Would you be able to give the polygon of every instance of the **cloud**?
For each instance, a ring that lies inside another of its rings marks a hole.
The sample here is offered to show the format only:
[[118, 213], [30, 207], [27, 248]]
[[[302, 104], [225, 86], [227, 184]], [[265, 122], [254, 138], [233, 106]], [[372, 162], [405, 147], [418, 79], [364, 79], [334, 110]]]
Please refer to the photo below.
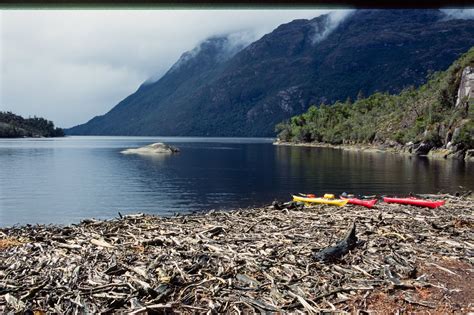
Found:
[[315, 29], [315, 33], [313, 37], [312, 42], [314, 44], [318, 43], [324, 40], [332, 31], [336, 29], [339, 24], [347, 17], [355, 11], [352, 10], [336, 10], [326, 15], [327, 17], [322, 24], [316, 23], [314, 24]]
[[33, 115], [42, 116], [63, 127], [69, 127], [86, 121], [96, 115], [104, 114], [124, 98], [133, 92], [147, 79], [161, 77], [179, 58], [183, 52], [192, 50], [198, 44], [209, 37], [233, 33], [235, 44], [242, 44], [257, 39], [283, 23], [302, 18], [311, 19], [331, 10], [284, 10], [268, 9], [264, 10], [76, 10], [5, 10], [0, 12], [0, 110], [9, 110], [25, 116]]
[[[228, 34], [213, 36], [204, 40], [191, 50], [183, 53], [176, 63], [173, 64], [167, 73], [176, 71], [191, 61], [204, 49], [208, 48], [216, 49], [217, 54], [216, 57], [219, 61], [223, 62], [229, 59], [251, 43], [258, 39], [255, 33], [247, 31], [241, 31]], [[161, 78], [161, 74], [150, 78], [144, 83], [149, 84], [157, 81]]]
[[442, 9], [441, 11], [446, 14], [448, 19], [474, 19], [474, 10], [473, 8], [465, 9], [461, 9], [452, 8], [448, 9]]

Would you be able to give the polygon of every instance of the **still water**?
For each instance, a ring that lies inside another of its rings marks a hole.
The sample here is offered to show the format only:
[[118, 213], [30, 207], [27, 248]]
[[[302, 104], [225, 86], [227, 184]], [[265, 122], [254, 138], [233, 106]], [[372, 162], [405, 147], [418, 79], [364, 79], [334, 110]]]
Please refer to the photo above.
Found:
[[[69, 137], [57, 139], [0, 139], [0, 226], [31, 223], [78, 223], [81, 219], [93, 217], [103, 219], [117, 217], [119, 210], [122, 214], [142, 212], [164, 215], [211, 209], [225, 209], [267, 204], [275, 199], [290, 200], [290, 192], [333, 193], [349, 192], [365, 194], [393, 194], [451, 192], [466, 189], [474, 190], [474, 164], [460, 161], [435, 161], [424, 158], [412, 158], [388, 154], [357, 153], [331, 149], [272, 146], [272, 139], [228, 138], [125, 137]], [[122, 149], [146, 145], [155, 142], [163, 142], [177, 146], [182, 151], [175, 155], [153, 157], [121, 154]]]

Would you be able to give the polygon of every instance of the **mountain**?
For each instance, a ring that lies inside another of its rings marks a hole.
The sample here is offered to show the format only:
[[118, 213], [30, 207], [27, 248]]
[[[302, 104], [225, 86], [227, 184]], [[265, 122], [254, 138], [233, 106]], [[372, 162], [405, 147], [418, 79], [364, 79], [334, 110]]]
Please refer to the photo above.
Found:
[[222, 136], [273, 136], [275, 123], [306, 111], [312, 104], [329, 103], [381, 91], [396, 93], [408, 86], [418, 86], [426, 82], [427, 75], [435, 71], [444, 70], [463, 53], [474, 45], [474, 20], [449, 18], [446, 14], [438, 10], [357, 10], [341, 21], [337, 21], [333, 15], [325, 15], [309, 20], [296, 20], [282, 25], [246, 47], [234, 45], [230, 37], [217, 37], [206, 40], [191, 52], [185, 53], [175, 65], [160, 79], [154, 83], [144, 84], [134, 93], [126, 98], [105, 115], [96, 117], [86, 123], [67, 130], [67, 134], [98, 135]]
[[445, 71], [433, 74], [428, 82], [417, 89], [407, 89], [396, 95], [385, 93], [375, 93], [367, 98], [362, 98], [353, 103], [347, 101], [318, 107], [312, 106], [305, 113], [293, 117], [288, 121], [277, 125], [278, 137], [283, 142], [312, 142], [336, 144], [368, 144], [391, 150], [420, 155], [431, 154], [437, 156], [470, 159], [474, 160], [474, 46]]
[[18, 115], [16, 115], [10, 112], [4, 112], [0, 111], [0, 138], [36, 137], [60, 137], [64, 136], [64, 131], [60, 128], [55, 128], [53, 122], [42, 118], [35, 117], [26, 119]]

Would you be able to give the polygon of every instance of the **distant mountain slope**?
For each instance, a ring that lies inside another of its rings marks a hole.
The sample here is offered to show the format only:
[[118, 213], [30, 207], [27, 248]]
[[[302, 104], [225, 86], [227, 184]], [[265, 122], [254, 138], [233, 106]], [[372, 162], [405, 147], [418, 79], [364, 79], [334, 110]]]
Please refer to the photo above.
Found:
[[4, 112], [0, 111], [0, 138], [36, 137], [60, 137], [64, 136], [64, 131], [60, 128], [55, 128], [53, 122], [47, 120], [42, 118], [35, 117], [26, 119], [18, 115], [16, 115], [10, 112]]
[[474, 47], [458, 59], [447, 71], [435, 73], [429, 81], [417, 89], [406, 89], [396, 96], [385, 93], [375, 93], [369, 97], [360, 99], [355, 102], [340, 102], [330, 105], [313, 106], [306, 112], [277, 125], [280, 140], [286, 142], [314, 142], [336, 144], [370, 144], [418, 155], [432, 154], [436, 156], [474, 159], [474, 113]]
[[142, 86], [133, 94], [126, 98], [105, 115], [96, 117], [87, 123], [67, 130], [68, 134], [111, 135], [149, 135], [240, 136], [274, 136], [274, 125], [278, 122], [305, 111], [310, 105], [356, 97], [360, 91], [367, 96], [376, 91], [398, 92], [410, 85], [418, 86], [424, 83], [428, 73], [445, 69], [464, 52], [474, 45], [474, 20], [447, 19], [445, 14], [437, 10], [358, 10], [336, 25], [327, 14], [311, 20], [296, 20], [280, 26], [272, 32], [237, 52], [241, 47], [232, 47], [230, 40], [225, 37], [209, 39], [192, 52], [186, 54], [157, 82]]

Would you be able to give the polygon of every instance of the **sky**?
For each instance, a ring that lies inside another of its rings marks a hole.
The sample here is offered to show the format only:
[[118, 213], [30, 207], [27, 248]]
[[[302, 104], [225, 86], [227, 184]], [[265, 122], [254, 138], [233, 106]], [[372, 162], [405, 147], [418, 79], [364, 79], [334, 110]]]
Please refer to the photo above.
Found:
[[[66, 128], [85, 122], [97, 115], [105, 114], [120, 101], [137, 90], [141, 83], [151, 78], [159, 78], [177, 61], [183, 52], [190, 50], [210, 36], [239, 32], [248, 41], [255, 40], [274, 29], [279, 25], [300, 18], [311, 18], [330, 12], [326, 9], [296, 10], [287, 9], [239, 10], [221, 10], [0, 10], [0, 110], [7, 110], [26, 117], [35, 115], [51, 120], [58, 126]], [[346, 11], [339, 11], [335, 13], [344, 15]]]

